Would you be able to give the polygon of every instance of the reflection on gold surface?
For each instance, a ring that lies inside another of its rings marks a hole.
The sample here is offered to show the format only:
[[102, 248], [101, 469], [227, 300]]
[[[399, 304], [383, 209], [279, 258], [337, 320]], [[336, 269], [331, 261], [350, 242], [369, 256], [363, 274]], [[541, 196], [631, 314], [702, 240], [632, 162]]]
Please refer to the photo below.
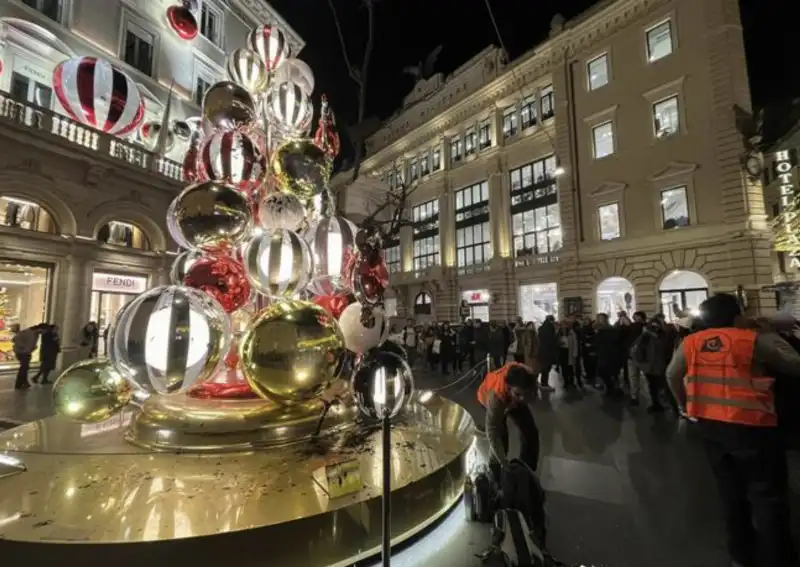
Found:
[[64, 371], [53, 386], [53, 399], [56, 413], [74, 421], [84, 423], [97, 423], [102, 422], [119, 413], [131, 399], [131, 389], [125, 380], [107, 359], [87, 359], [74, 364]]
[[[366, 430], [290, 447], [224, 454], [187, 454], [151, 452], [139, 449], [117, 452], [124, 444], [119, 430], [99, 433], [91, 437], [92, 442], [102, 439], [105, 449], [80, 450], [80, 425], [53, 418], [20, 428], [1, 434], [0, 445], [18, 446], [28, 472], [0, 480], [0, 524], [4, 540], [0, 540], [0, 551], [11, 542], [28, 542], [16, 548], [33, 565], [70, 562], [81, 546], [57, 545], [66, 542], [102, 543], [125, 542], [129, 545], [104, 546], [103, 561], [119, 567], [132, 564], [138, 553], [147, 548], [148, 566], [174, 565], [174, 541], [157, 551], [134, 543], [195, 537], [204, 538], [202, 565], [212, 565], [212, 558], [227, 564], [231, 550], [228, 532], [237, 532], [237, 545], [251, 545], [253, 552], [235, 563], [236, 567], [264, 565], [264, 555], [254, 550], [269, 550], [269, 565], [312, 567], [340, 563], [380, 544], [380, 431]], [[393, 428], [392, 529], [395, 536], [412, 530], [458, 499], [465, 474], [464, 456], [472, 440], [471, 421], [463, 408], [446, 401], [434, 412], [416, 407]], [[313, 472], [328, 463], [358, 459], [364, 487], [356, 494], [329, 499], [313, 480]]]

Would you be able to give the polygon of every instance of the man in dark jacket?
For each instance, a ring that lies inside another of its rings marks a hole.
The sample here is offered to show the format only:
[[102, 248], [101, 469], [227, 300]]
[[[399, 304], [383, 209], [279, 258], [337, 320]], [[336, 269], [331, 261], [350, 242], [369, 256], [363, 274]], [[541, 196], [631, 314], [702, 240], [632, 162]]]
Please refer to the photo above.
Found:
[[596, 316], [595, 343], [597, 358], [597, 372], [605, 387], [605, 395], [610, 397], [619, 395], [618, 376], [623, 362], [622, 358], [621, 339], [619, 329], [610, 325], [608, 314], [600, 313]]
[[543, 391], [551, 391], [555, 390], [549, 384], [549, 374], [554, 364], [556, 363], [559, 351], [559, 345], [554, 316], [548, 315], [538, 332], [538, 337], [539, 345], [538, 350], [539, 364], [541, 369], [540, 380], [540, 386]]

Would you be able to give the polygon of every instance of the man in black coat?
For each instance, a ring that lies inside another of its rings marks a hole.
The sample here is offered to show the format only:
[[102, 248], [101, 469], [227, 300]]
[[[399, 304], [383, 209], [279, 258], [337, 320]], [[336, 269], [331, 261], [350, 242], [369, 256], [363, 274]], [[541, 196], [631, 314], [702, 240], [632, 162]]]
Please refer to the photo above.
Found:
[[538, 357], [541, 370], [540, 379], [540, 388], [544, 391], [551, 391], [555, 390], [549, 384], [549, 374], [554, 364], [556, 363], [559, 351], [559, 346], [554, 316], [548, 315], [538, 332]]

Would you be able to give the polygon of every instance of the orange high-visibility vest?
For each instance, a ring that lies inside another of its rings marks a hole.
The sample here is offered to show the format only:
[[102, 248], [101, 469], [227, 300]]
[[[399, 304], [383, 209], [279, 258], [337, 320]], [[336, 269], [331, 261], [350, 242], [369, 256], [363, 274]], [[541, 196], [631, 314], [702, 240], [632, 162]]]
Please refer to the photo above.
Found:
[[752, 362], [757, 333], [753, 330], [729, 328], [718, 328], [698, 332], [685, 338], [682, 344], [687, 364], [687, 375], [685, 379], [687, 399], [686, 411], [689, 416], [709, 420], [763, 427], [776, 427], [777, 421], [773, 390], [774, 378], [765, 376], [753, 376], [752, 371]]
[[492, 391], [498, 396], [502, 398], [506, 397], [508, 393], [508, 387], [506, 383], [506, 378], [509, 371], [512, 367], [519, 366], [527, 368], [525, 365], [518, 363], [508, 363], [497, 370], [488, 373], [478, 390], [478, 399], [483, 407], [488, 407], [489, 395]]

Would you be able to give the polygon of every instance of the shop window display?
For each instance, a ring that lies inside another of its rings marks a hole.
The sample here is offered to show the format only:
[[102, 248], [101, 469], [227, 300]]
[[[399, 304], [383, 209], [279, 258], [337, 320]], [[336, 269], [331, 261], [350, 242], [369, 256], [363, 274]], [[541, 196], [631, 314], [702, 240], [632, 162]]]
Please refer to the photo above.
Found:
[[549, 315], [558, 316], [558, 301], [557, 284], [553, 283], [547, 283], [543, 284], [528, 284], [519, 286], [519, 315], [526, 322], [534, 322], [538, 325], [544, 322], [545, 318]]
[[0, 198], [0, 224], [7, 227], [46, 233], [53, 234], [57, 234], [58, 230], [53, 218], [48, 212], [37, 203], [30, 201], [13, 197], [4, 196]]
[[[17, 324], [23, 329], [45, 322], [53, 323], [47, 319], [51, 269], [43, 266], [20, 264], [9, 261], [0, 261], [0, 368], [16, 367], [16, 359], [13, 352], [11, 327]], [[32, 363], [38, 362], [38, 348], [33, 354]]]
[[144, 232], [138, 227], [130, 223], [117, 221], [112, 221], [105, 225], [98, 231], [97, 238], [100, 242], [117, 246], [120, 246], [142, 250], [150, 250], [151, 246], [149, 240]]

